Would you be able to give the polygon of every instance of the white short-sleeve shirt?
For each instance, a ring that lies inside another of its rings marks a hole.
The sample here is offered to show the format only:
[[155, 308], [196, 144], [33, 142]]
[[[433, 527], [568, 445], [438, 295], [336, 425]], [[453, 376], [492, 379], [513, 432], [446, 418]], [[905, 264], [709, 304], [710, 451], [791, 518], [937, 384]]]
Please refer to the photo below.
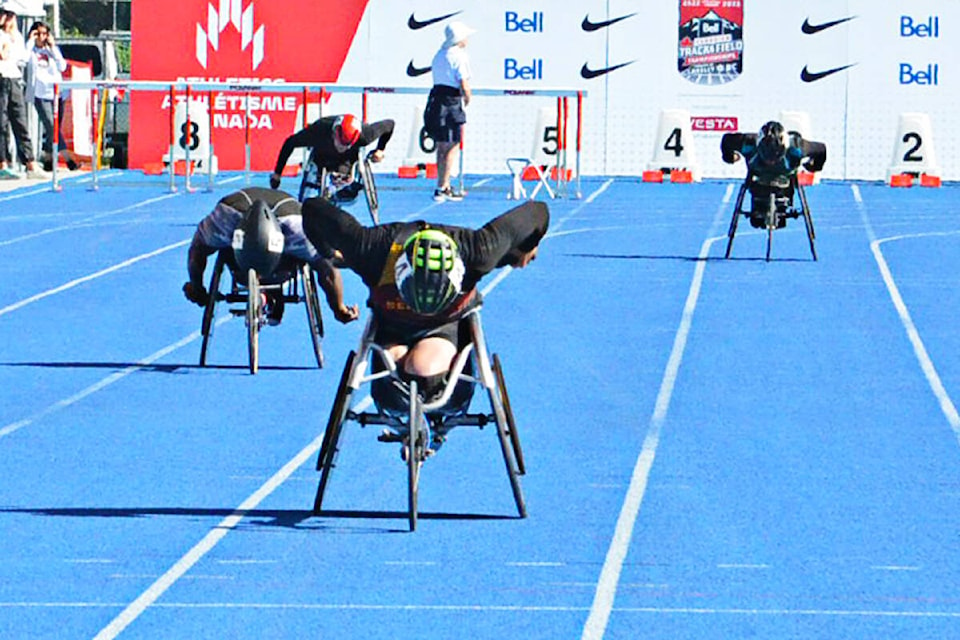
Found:
[[433, 84], [460, 88], [462, 80], [470, 81], [471, 73], [468, 55], [463, 47], [456, 45], [439, 49], [432, 62], [432, 70]]

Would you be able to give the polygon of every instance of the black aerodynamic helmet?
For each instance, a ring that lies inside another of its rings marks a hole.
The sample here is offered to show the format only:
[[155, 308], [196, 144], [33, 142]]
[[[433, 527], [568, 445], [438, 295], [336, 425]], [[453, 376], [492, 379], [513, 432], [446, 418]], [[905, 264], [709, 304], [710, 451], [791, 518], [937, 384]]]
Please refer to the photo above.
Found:
[[428, 228], [413, 233], [404, 241], [402, 254], [398, 258], [395, 267], [396, 284], [401, 297], [414, 312], [425, 315], [434, 315], [442, 312], [449, 306], [461, 291], [465, 268], [459, 253], [456, 242], [447, 234], [440, 230]]
[[761, 160], [768, 164], [773, 164], [783, 159], [787, 149], [787, 134], [782, 124], [776, 121], [769, 121], [762, 126], [758, 136], [758, 154]]
[[237, 264], [243, 274], [252, 268], [261, 276], [271, 275], [277, 267], [281, 259], [284, 246], [284, 237], [278, 221], [274, 213], [263, 200], [254, 200], [234, 233], [232, 246]]

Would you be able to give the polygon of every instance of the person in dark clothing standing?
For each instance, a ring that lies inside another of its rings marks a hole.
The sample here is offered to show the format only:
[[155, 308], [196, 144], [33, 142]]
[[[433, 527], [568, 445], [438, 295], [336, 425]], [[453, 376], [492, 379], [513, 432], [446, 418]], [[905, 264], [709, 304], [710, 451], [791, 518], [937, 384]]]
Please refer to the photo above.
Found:
[[22, 67], [29, 61], [23, 38], [18, 29], [16, 14], [9, 10], [2, 10], [0, 14], [0, 178], [8, 179], [22, 176], [10, 166], [9, 147], [7, 135], [8, 125], [13, 133], [18, 159], [26, 168], [26, 177], [32, 179], [49, 179], [50, 175], [42, 170], [36, 162], [32, 142], [29, 135], [27, 110], [22, 81]]

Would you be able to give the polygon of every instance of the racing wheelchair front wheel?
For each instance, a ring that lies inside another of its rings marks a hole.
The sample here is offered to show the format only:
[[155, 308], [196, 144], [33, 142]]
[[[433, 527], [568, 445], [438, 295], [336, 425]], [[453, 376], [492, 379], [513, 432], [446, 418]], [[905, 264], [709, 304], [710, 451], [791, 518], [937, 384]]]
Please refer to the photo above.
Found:
[[248, 296], [246, 310], [246, 321], [248, 336], [249, 369], [251, 374], [256, 374], [259, 366], [259, 344], [258, 340], [263, 310], [259, 279], [256, 270], [248, 269]]
[[418, 518], [418, 488], [421, 465], [426, 456], [427, 444], [427, 430], [423, 412], [423, 402], [419, 395], [416, 382], [412, 381], [410, 385], [409, 418], [409, 428], [404, 444], [408, 469], [408, 517], [409, 529], [412, 533], [416, 529]]
[[492, 368], [496, 381], [500, 397], [503, 407], [517, 468], [518, 475], [525, 475], [525, 463], [515, 420], [505, 382], [500, 359], [498, 354], [494, 354], [492, 360]]

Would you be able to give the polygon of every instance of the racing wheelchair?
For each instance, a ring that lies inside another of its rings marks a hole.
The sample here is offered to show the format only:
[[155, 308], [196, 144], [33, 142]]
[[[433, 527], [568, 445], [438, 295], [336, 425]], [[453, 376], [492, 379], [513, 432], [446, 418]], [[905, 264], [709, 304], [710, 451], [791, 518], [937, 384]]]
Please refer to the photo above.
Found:
[[[817, 260], [814, 225], [803, 186], [798, 180], [796, 172], [789, 176], [788, 180], [782, 184], [769, 184], [759, 180], [751, 169], [740, 188], [728, 232], [728, 241], [725, 258], [730, 256], [740, 216], [744, 215], [751, 219], [751, 224], [756, 227], [765, 229], [767, 233], [766, 260], [770, 261], [773, 235], [774, 230], [786, 227], [787, 219], [800, 217], [804, 219], [806, 231], [813, 260]], [[751, 201], [750, 210], [743, 210], [743, 203], [749, 190]], [[794, 203], [795, 195], [799, 200], [800, 205], [798, 209]]]
[[[415, 531], [418, 518], [418, 495], [421, 467], [444, 443], [450, 430], [460, 426], [483, 427], [494, 424], [519, 517], [525, 518], [527, 513], [519, 478], [526, 473], [523, 454], [498, 355], [489, 356], [480, 320], [479, 305], [461, 319], [460, 332], [463, 341], [442, 391], [437, 397], [426, 398], [418, 390], [417, 381], [402, 381], [395, 363], [388, 352], [373, 341], [377, 322], [371, 318], [366, 325], [358, 350], [350, 352], [339, 383], [317, 460], [317, 470], [321, 473], [312, 512], [320, 516], [324, 497], [336, 460], [344, 424], [349, 421], [385, 427], [378, 437], [379, 442], [401, 443], [401, 456], [407, 467], [409, 531]], [[363, 411], [352, 406], [353, 399], [362, 385], [370, 383], [374, 411]], [[483, 387], [489, 402], [489, 411], [469, 412], [477, 384]]]
[[[265, 301], [270, 301], [273, 305], [304, 302], [314, 351], [318, 367], [323, 367], [324, 361], [321, 342], [324, 332], [316, 275], [309, 264], [284, 256], [278, 268], [269, 276], [262, 276], [252, 267], [244, 273], [237, 267], [232, 248], [225, 248], [218, 252], [210, 280], [208, 301], [204, 309], [201, 327], [202, 340], [199, 363], [201, 367], [206, 366], [209, 345], [214, 332], [214, 321], [217, 304], [222, 301], [230, 305], [230, 313], [237, 316], [244, 316], [247, 330], [249, 369], [251, 374], [256, 374], [259, 367], [259, 332], [268, 322], [267, 310]], [[225, 292], [219, 291], [225, 270], [229, 271], [232, 282]]]
[[379, 224], [379, 200], [373, 171], [371, 165], [370, 154], [365, 155], [361, 160], [353, 164], [349, 175], [332, 172], [325, 168], [318, 168], [311, 153], [304, 168], [298, 195], [298, 200], [302, 202], [309, 197], [320, 197], [334, 203], [345, 201], [337, 196], [341, 189], [356, 185], [359, 190], [363, 192], [371, 218], [374, 224]]

